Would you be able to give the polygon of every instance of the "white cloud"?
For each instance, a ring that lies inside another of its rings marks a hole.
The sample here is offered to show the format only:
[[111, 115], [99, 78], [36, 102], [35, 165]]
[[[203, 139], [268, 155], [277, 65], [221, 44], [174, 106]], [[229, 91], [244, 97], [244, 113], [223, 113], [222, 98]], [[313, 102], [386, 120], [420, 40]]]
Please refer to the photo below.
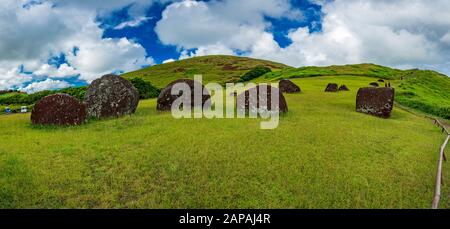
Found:
[[48, 90], [54, 90], [58, 89], [65, 88], [72, 86], [72, 85], [64, 81], [48, 79], [44, 80], [46, 81], [34, 82], [23, 88], [18, 89], [23, 92], [30, 93], [34, 93], [39, 91]]
[[[299, 11], [292, 9], [288, 1], [271, 0], [261, 1], [256, 0], [238, 1], [233, 0], [202, 2], [187, 0], [181, 2], [177, 2], [170, 5], [165, 9], [162, 15], [162, 19], [157, 23], [155, 30], [163, 44], [175, 45], [182, 49], [201, 48], [205, 50], [220, 50], [228, 52], [233, 49], [245, 50], [249, 50], [256, 41], [261, 37], [266, 35], [265, 29], [269, 26], [264, 17], [287, 17], [292, 18], [297, 17], [300, 19]], [[204, 51], [208, 55], [210, 51]]]
[[179, 59], [185, 59], [194, 57], [198, 56], [213, 55], [219, 55], [217, 54], [226, 55], [235, 55], [234, 51], [230, 48], [229, 48], [222, 44], [218, 43], [217, 44], [207, 45], [198, 47], [196, 50], [188, 52], [187, 50], [183, 50], [180, 55]]
[[[105, 74], [115, 72], [136, 70], [145, 65], [153, 64], [152, 58], [147, 56], [146, 50], [139, 44], [126, 38], [115, 39], [103, 38], [103, 30], [96, 21], [99, 12], [108, 12], [123, 6], [132, 1], [112, 1], [107, 4], [99, 4], [95, 1], [89, 6], [88, 1], [47, 1], [23, 7], [27, 0], [0, 0], [1, 5], [0, 12], [0, 67], [0, 88], [20, 87], [25, 83], [35, 80], [41, 80], [47, 78], [63, 78], [78, 75], [80, 79], [89, 82]], [[58, 68], [47, 63], [50, 58], [61, 54], [65, 55], [68, 64], [63, 64]], [[150, 2], [139, 1], [135, 4], [149, 6]], [[31, 76], [22, 72], [32, 72]], [[15, 73], [16, 77], [12, 77]]]
[[170, 63], [175, 61], [175, 59], [169, 58], [171, 59], [167, 59], [162, 62], [163, 64]]
[[75, 76], [79, 74], [74, 68], [65, 63], [64, 63], [57, 68], [56, 66], [47, 64], [43, 64], [39, 69], [32, 73], [36, 76], [49, 76], [53, 78], [62, 78], [71, 77]]
[[168, 0], [157, 0], [159, 1], [151, 0], [110, 0], [106, 1], [84, 0], [50, 0], [53, 2], [63, 7], [67, 7], [80, 9], [87, 10], [96, 10], [100, 16], [104, 16], [109, 14], [114, 11], [128, 7], [128, 13], [134, 18], [140, 17], [145, 14], [146, 10], [156, 2], [168, 2]]
[[153, 18], [149, 17], [143, 17], [143, 16], [132, 20], [123, 22], [118, 25], [114, 27], [114, 29], [119, 30], [129, 27], [138, 27], [142, 25], [142, 23], [143, 23]]
[[[323, 10], [325, 14], [322, 25], [324, 31], [317, 33], [310, 33], [307, 28], [299, 28], [288, 34], [293, 43], [287, 47], [265, 55], [253, 55], [259, 57], [266, 57], [296, 66], [301, 65], [322, 65], [352, 63], [371, 62], [392, 66], [424, 66], [428, 64], [443, 62], [450, 53], [449, 49], [442, 49], [442, 45], [439, 39], [443, 34], [443, 27], [450, 28], [450, 18], [446, 12], [450, 7], [450, 1], [436, 1], [432, 4], [422, 1], [398, 1], [394, 2], [382, 1], [341, 1], [337, 1], [324, 3]], [[442, 20], [447, 17], [448, 21]]]
[[442, 37], [440, 40], [442, 42], [448, 45], [450, 45], [450, 31], [443, 36]]
[[0, 66], [0, 90], [7, 89], [8, 89], [13, 85], [21, 85], [21, 84], [32, 80], [32, 77], [21, 73], [20, 69], [16, 67], [16, 68], [7, 69]]
[[141, 45], [127, 39], [128, 38], [114, 39], [109, 38], [100, 40], [95, 38], [87, 39], [80, 38], [76, 39], [84, 41], [78, 44], [79, 51], [75, 53], [71, 52], [67, 53], [67, 59], [71, 65], [81, 73], [80, 78], [89, 82], [105, 74], [113, 72], [124, 71], [126, 72], [138, 69], [145, 65], [153, 65], [153, 59], [146, 56], [146, 51]]

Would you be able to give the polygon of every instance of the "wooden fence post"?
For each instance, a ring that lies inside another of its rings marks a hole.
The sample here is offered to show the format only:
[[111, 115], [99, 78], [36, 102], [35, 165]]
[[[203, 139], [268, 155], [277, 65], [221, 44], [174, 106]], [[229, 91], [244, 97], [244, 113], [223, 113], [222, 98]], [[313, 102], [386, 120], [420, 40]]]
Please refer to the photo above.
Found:
[[442, 165], [444, 156], [444, 152], [447, 144], [450, 138], [450, 135], [447, 135], [447, 137], [440, 149], [440, 153], [438, 162], [438, 166], [436, 178], [435, 194], [433, 200], [432, 205], [432, 209], [436, 209], [438, 208], [441, 194], [441, 186], [443, 181], [442, 170]]

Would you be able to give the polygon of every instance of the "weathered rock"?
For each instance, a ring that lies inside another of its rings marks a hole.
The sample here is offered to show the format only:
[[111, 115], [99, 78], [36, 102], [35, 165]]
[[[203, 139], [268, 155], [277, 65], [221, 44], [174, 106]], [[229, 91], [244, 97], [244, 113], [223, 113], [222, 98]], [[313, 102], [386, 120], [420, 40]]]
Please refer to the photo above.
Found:
[[286, 79], [284, 79], [279, 82], [279, 88], [282, 93], [300, 93], [301, 91], [300, 87], [299, 87], [291, 81]]
[[108, 117], [117, 117], [128, 114], [131, 114], [135, 112], [139, 102], [139, 93], [130, 82], [117, 75], [108, 74], [110, 75], [105, 75], [100, 78], [93, 81], [87, 90], [84, 101], [87, 106], [87, 112], [89, 117], [101, 118]]
[[[242, 111], [243, 109], [247, 112], [251, 111], [256, 113], [258, 111], [272, 111], [270, 112], [277, 111], [283, 113], [288, 111], [288, 107], [284, 96], [278, 88], [272, 87], [268, 85], [262, 84], [248, 90], [242, 93], [237, 96], [237, 109]], [[272, 104], [271, 99], [272, 94], [278, 94], [278, 104]], [[254, 96], [252, 95], [256, 96], [255, 100], [256, 104], [250, 103], [250, 96]], [[266, 93], [265, 97], [264, 94], [261, 99], [259, 94], [264, 92], [264, 88], [265, 88]], [[241, 100], [244, 103], [240, 103]], [[266, 105], [264, 107], [261, 105]]]
[[348, 87], [344, 84], [340, 86], [338, 90], [341, 91], [349, 91]]
[[338, 92], [338, 84], [333, 83], [329, 83], [326, 88], [325, 91], [326, 92]]
[[[157, 110], [162, 111], [167, 111], [171, 110], [172, 104], [175, 100], [181, 96], [183, 96], [182, 95], [181, 91], [179, 95], [173, 95], [172, 96], [171, 91], [174, 85], [179, 84], [185, 84], [190, 88], [191, 92], [191, 107], [210, 106], [210, 97], [211, 97], [209, 93], [202, 84], [196, 81], [189, 79], [180, 79], [171, 83], [164, 89], [163, 89], [158, 97], [157, 102]], [[195, 104], [194, 101], [194, 87], [201, 88], [202, 92], [204, 91], [208, 92], [202, 94], [202, 100], [201, 104]]]
[[42, 125], [79, 125], [85, 122], [87, 113], [86, 112], [86, 106], [77, 99], [76, 98], [66, 94], [54, 94], [45, 97], [38, 101], [35, 105], [32, 111], [31, 116], [31, 120], [33, 124]]
[[370, 84], [370, 85], [375, 87], [379, 87], [379, 84], [377, 82], [373, 82], [371, 83]]
[[366, 87], [364, 88], [360, 88], [357, 94], [356, 103], [356, 111], [384, 118], [388, 118], [393, 108], [394, 102], [394, 89], [386, 87]]

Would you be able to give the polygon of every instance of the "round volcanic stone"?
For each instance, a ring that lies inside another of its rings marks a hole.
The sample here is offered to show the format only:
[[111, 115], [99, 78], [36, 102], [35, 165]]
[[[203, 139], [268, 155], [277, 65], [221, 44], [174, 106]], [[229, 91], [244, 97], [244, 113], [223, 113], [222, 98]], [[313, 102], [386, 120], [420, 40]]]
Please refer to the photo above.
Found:
[[379, 87], [367, 87], [363, 88], [360, 88], [357, 93], [356, 102], [356, 111], [359, 112], [368, 114], [384, 118], [389, 118], [394, 106], [394, 97], [395, 91], [393, 88]]
[[[210, 105], [210, 97], [211, 97], [207, 89], [205, 89], [204, 85], [196, 81], [189, 79], [179, 79], [177, 80], [172, 82], [163, 89], [158, 97], [157, 102], [157, 110], [162, 111], [170, 111], [173, 103], [176, 99], [182, 96], [182, 93], [181, 93], [177, 95], [172, 95], [171, 92], [172, 88], [177, 84], [185, 84], [190, 88], [191, 98], [191, 107], [200, 106], [204, 107]], [[201, 88], [202, 92], [202, 98], [201, 104], [195, 104], [194, 101], [194, 87]]]
[[344, 84], [340, 86], [338, 90], [341, 91], [349, 91], [348, 87]]
[[325, 91], [326, 92], [338, 92], [338, 84], [333, 83], [329, 83], [326, 88]]
[[89, 117], [101, 118], [108, 117], [119, 117], [124, 115], [131, 114], [135, 112], [139, 102], [139, 93], [130, 82], [117, 75], [108, 74], [110, 75], [105, 75], [100, 78], [93, 81], [87, 90], [84, 101], [87, 106], [87, 113]]
[[86, 118], [86, 106], [77, 99], [76, 98], [66, 94], [54, 94], [45, 97], [38, 101], [35, 105], [32, 111], [31, 116], [31, 120], [33, 124], [38, 125], [79, 125], [85, 122]]
[[[288, 111], [288, 107], [284, 96], [278, 88], [272, 87], [268, 85], [259, 85], [244, 92], [237, 96], [237, 110], [244, 110], [248, 112], [251, 111], [255, 112], [263, 110], [270, 111], [277, 111], [281, 113], [284, 113]], [[271, 103], [271, 95], [277, 93], [279, 99], [278, 106]], [[256, 96], [255, 100], [257, 104], [251, 104], [250, 95], [254, 95]], [[264, 91], [263, 87], [266, 87], [266, 95], [259, 96]], [[240, 105], [240, 101], [243, 101], [244, 103]], [[265, 105], [265, 108], [260, 105]]]
[[279, 81], [279, 88], [282, 93], [300, 93], [301, 91], [300, 87], [299, 87], [291, 81], [286, 79]]

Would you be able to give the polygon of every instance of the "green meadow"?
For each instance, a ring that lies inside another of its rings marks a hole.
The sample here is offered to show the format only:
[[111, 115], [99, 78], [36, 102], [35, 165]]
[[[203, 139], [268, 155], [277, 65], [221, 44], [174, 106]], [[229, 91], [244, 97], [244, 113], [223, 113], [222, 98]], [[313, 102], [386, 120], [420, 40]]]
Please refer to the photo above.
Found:
[[[90, 120], [86, 125], [71, 127], [36, 127], [31, 125], [29, 114], [0, 115], [0, 208], [430, 208], [433, 196], [439, 148], [445, 137], [431, 121], [396, 106], [390, 119], [382, 119], [355, 112], [355, 100], [357, 89], [373, 82], [375, 78], [342, 75], [299, 78], [291, 79], [302, 88], [303, 93], [285, 95], [290, 111], [280, 117], [280, 126], [274, 130], [260, 130], [261, 119], [174, 119], [170, 113], [156, 112], [156, 99], [141, 100], [136, 114], [117, 119], [101, 120]], [[450, 178], [449, 163], [444, 163], [444, 183], [440, 208], [450, 208], [448, 197]], [[324, 93], [325, 86], [330, 82], [348, 85], [350, 92]]]

